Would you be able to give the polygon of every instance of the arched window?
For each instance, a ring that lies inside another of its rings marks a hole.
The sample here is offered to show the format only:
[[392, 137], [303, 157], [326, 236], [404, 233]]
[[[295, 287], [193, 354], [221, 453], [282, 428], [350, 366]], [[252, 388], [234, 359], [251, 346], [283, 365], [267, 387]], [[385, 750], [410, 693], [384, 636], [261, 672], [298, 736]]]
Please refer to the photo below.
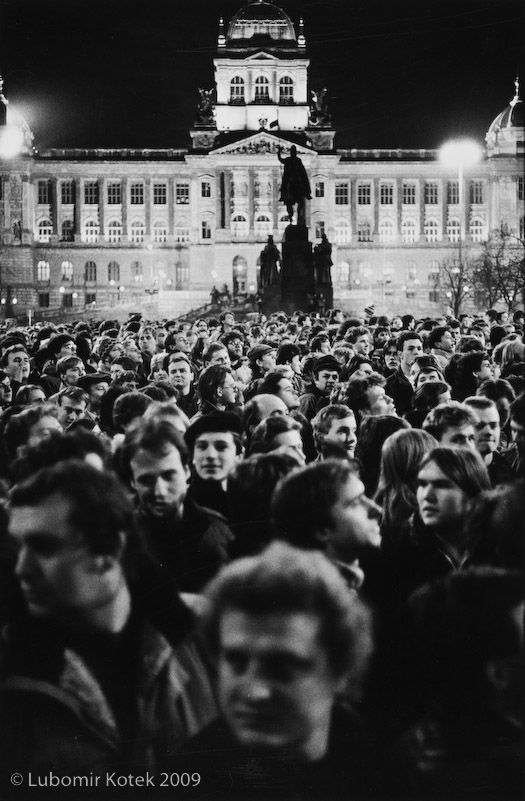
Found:
[[476, 243], [480, 243], [484, 241], [485, 237], [485, 227], [483, 221], [476, 218], [471, 221], [470, 226], [470, 234], [472, 241]]
[[286, 227], [290, 222], [289, 216], [285, 214], [286, 215], [281, 215], [278, 220], [278, 229], [281, 234], [283, 233]]
[[108, 242], [113, 244], [117, 244], [121, 242], [122, 232], [122, 225], [120, 221], [111, 221], [108, 225], [107, 234], [107, 238]]
[[97, 267], [95, 261], [87, 261], [85, 264], [84, 273], [86, 282], [92, 282], [90, 283], [96, 282], [97, 278]]
[[257, 237], [266, 237], [272, 233], [272, 225], [271, 221], [269, 217], [265, 215], [258, 215], [255, 220], [254, 227], [254, 232]]
[[447, 235], [450, 242], [454, 243], [458, 243], [460, 240], [460, 224], [459, 220], [453, 218], [448, 220], [447, 225]]
[[38, 224], [38, 238], [39, 242], [44, 243], [48, 243], [53, 232], [52, 224], [49, 219], [42, 219]]
[[167, 241], [167, 227], [165, 223], [161, 222], [156, 222], [153, 227], [153, 239], [155, 244], [165, 244]]
[[134, 282], [138, 284], [143, 282], [143, 268], [142, 263], [138, 261], [131, 262], [131, 277]]
[[50, 263], [44, 260], [40, 260], [37, 265], [37, 281], [50, 281]]
[[246, 236], [248, 233], [248, 221], [244, 215], [239, 214], [233, 217], [231, 223], [231, 227], [232, 235], [237, 237]]
[[108, 265], [108, 282], [116, 283], [120, 282], [120, 266], [116, 261], [111, 261]]
[[404, 243], [415, 243], [417, 240], [417, 227], [415, 221], [411, 220], [405, 220], [402, 224], [402, 238]]
[[98, 222], [91, 220], [87, 220], [84, 226], [83, 239], [85, 243], [91, 244], [95, 244], [98, 242], [99, 234], [100, 230]]
[[391, 220], [385, 219], [380, 222], [379, 229], [379, 238], [381, 244], [392, 244], [395, 240], [395, 235], [394, 224]]
[[73, 278], [73, 266], [72, 262], [68, 261], [63, 261], [61, 265], [61, 281], [71, 281]]
[[269, 82], [267, 78], [263, 76], [259, 76], [255, 81], [255, 102], [269, 102]]
[[358, 237], [357, 235], [358, 242], [364, 243], [372, 241], [371, 230], [371, 226], [369, 222], [362, 222], [358, 224]]
[[350, 267], [349, 262], [343, 261], [338, 264], [338, 283], [341, 285], [348, 285], [350, 276]]
[[437, 221], [433, 220], [426, 220], [424, 226], [424, 234], [427, 242], [434, 243], [438, 241], [439, 237], [439, 230]]
[[144, 240], [145, 232], [145, 227], [143, 222], [139, 221], [134, 221], [130, 227], [130, 239], [133, 244], [142, 244]]
[[338, 220], [335, 224], [335, 243], [339, 245], [344, 245], [349, 243], [351, 239], [351, 231], [349, 223], [345, 220]]
[[66, 220], [62, 223], [61, 230], [61, 240], [65, 242], [70, 242], [74, 241], [74, 222], [71, 220]]
[[294, 85], [293, 81], [290, 77], [286, 76], [281, 78], [279, 82], [279, 102], [283, 104], [292, 104], [294, 101]]
[[245, 86], [243, 78], [239, 76], [235, 76], [231, 81], [230, 86], [230, 102], [239, 104], [244, 103], [245, 97]]

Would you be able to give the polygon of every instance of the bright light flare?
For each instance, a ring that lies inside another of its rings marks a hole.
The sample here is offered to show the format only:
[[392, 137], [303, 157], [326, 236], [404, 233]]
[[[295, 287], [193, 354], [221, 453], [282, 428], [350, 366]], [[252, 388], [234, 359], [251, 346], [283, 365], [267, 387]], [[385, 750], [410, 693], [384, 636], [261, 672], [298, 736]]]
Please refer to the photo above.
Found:
[[16, 157], [23, 149], [24, 145], [24, 138], [23, 133], [18, 127], [7, 125], [0, 130], [0, 158], [8, 159]]
[[460, 140], [453, 140], [444, 144], [440, 149], [439, 154], [440, 161], [447, 167], [452, 169], [467, 168], [479, 162], [482, 157], [482, 148], [475, 140], [465, 139]]

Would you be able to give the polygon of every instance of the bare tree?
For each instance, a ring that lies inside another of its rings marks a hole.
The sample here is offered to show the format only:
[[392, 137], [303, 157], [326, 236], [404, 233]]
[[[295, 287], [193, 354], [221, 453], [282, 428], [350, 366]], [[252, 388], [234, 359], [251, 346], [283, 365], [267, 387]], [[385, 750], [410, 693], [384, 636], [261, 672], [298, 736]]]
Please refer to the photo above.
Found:
[[441, 262], [438, 270], [433, 274], [434, 289], [439, 295], [442, 302], [450, 307], [455, 317], [459, 317], [463, 304], [473, 296], [473, 291], [475, 267], [471, 260], [465, 257], [456, 259], [447, 259]]
[[510, 232], [505, 225], [492, 232], [488, 240], [484, 245], [483, 251], [474, 264], [473, 278], [474, 288], [478, 296], [483, 298], [485, 304], [490, 307], [494, 306], [500, 300], [506, 304], [509, 312], [514, 311], [519, 304], [524, 302], [525, 274], [525, 241], [521, 238]]

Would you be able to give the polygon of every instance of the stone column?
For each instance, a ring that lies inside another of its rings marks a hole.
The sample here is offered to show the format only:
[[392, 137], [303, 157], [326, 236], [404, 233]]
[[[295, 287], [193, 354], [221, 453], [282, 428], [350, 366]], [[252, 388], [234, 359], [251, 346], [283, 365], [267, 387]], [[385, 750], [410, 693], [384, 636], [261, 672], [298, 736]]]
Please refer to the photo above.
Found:
[[425, 180], [419, 179], [417, 183], [418, 189], [419, 211], [420, 223], [420, 227], [418, 241], [424, 241], [424, 232], [425, 210], [425, 194], [424, 190], [425, 184]]
[[22, 175], [22, 217], [21, 221], [22, 231], [22, 241], [24, 244], [29, 243], [32, 235], [33, 227], [33, 216], [32, 211], [33, 207], [31, 190], [33, 190], [29, 175]]
[[125, 176], [121, 182], [121, 209], [122, 231], [122, 236], [124, 241], [128, 241], [128, 180]]
[[80, 178], [78, 178], [73, 181], [74, 201], [74, 236], [76, 242], [81, 241], [81, 219], [82, 189], [82, 183]]
[[254, 171], [251, 167], [248, 171], [248, 211], [249, 229], [249, 233], [254, 233], [254, 229], [255, 205], [254, 201], [255, 179], [255, 175]]
[[151, 191], [151, 178], [147, 177], [145, 180], [144, 190], [145, 194], [145, 235], [148, 242], [151, 235], [151, 206], [152, 202]]
[[351, 236], [354, 241], [357, 241], [357, 181], [349, 181], [350, 205], [350, 216], [351, 232]]
[[401, 239], [402, 221], [402, 208], [403, 188], [403, 178], [396, 178], [395, 189], [396, 217], [396, 237], [399, 241]]
[[50, 212], [52, 227], [52, 235], [57, 236], [59, 232], [58, 229], [58, 181], [55, 177], [49, 180], [50, 208]]
[[373, 178], [372, 183], [372, 201], [374, 205], [373, 208], [373, 240], [374, 242], [378, 241], [379, 237], [379, 180]]
[[99, 205], [99, 238], [102, 239], [105, 237], [105, 210], [106, 206], [105, 189], [105, 183], [104, 178], [99, 178], [98, 181]]
[[171, 238], [174, 234], [174, 218], [175, 196], [175, 185], [173, 177], [168, 178], [167, 192], [168, 214], [168, 236]]

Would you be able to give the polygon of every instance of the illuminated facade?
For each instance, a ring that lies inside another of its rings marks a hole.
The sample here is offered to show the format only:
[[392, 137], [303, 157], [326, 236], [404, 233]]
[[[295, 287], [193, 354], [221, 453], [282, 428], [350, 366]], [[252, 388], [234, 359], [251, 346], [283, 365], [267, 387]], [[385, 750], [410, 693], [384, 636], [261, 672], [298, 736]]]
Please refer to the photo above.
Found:
[[220, 22], [215, 60], [215, 88], [202, 93], [189, 147], [166, 149], [33, 149], [32, 134], [3, 98], [1, 126], [0, 277], [4, 316], [29, 309], [45, 313], [64, 307], [80, 314], [127, 305], [170, 316], [208, 301], [211, 287], [226, 284], [236, 295], [256, 292], [259, 254], [270, 233], [278, 245], [287, 222], [285, 207], [278, 202], [281, 171], [277, 148], [286, 156], [294, 143], [311, 179], [312, 197], [306, 213], [313, 242], [325, 232], [333, 245], [334, 303], [351, 311], [373, 301], [378, 310], [431, 312], [441, 308], [432, 290], [432, 277], [441, 261], [455, 257], [460, 239], [464, 252], [476, 250], [492, 230], [505, 224], [512, 233], [524, 233], [524, 109], [517, 84], [514, 97], [489, 128], [482, 160], [464, 172], [460, 191], [457, 172], [445, 167], [434, 150], [333, 148], [335, 131], [323, 91], [309, 85], [307, 43], [301, 19], [296, 27], [280, 7], [262, 0], [245, 5], [227, 24]]

